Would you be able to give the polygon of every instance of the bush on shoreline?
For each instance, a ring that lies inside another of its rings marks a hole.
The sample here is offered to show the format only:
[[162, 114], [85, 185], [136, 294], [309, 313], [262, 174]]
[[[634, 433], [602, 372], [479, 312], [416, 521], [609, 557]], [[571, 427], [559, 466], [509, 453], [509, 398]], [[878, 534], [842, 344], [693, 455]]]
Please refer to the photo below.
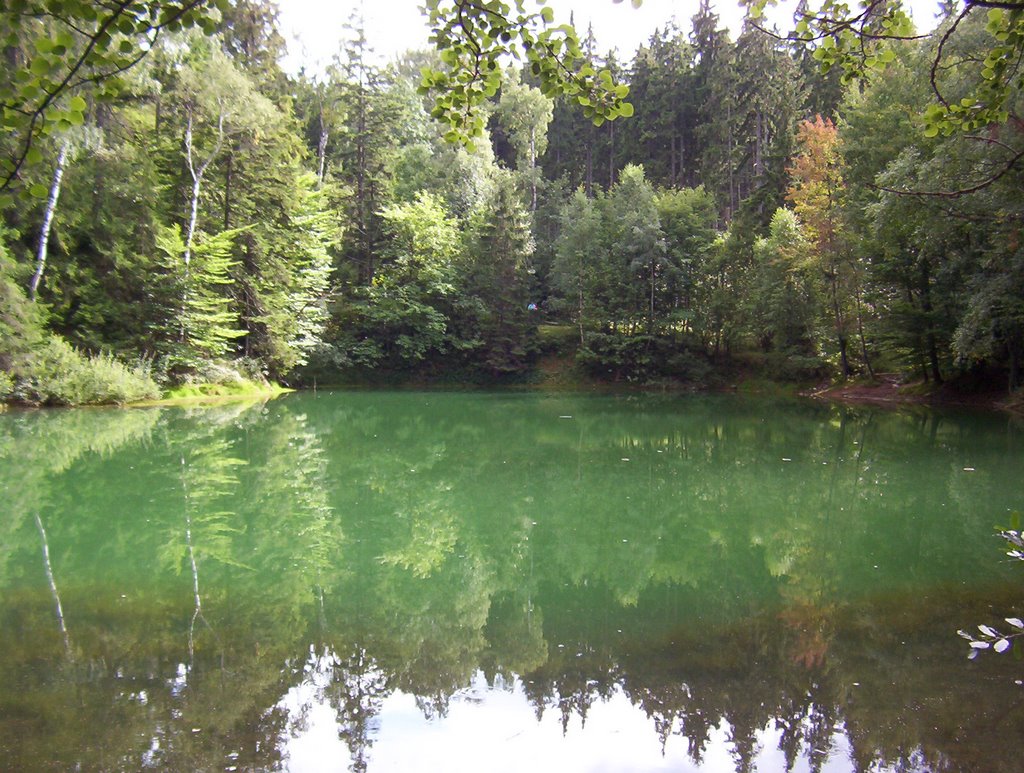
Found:
[[13, 383], [9, 391], [11, 397], [27, 403], [52, 405], [120, 404], [160, 397], [161, 389], [151, 377], [149, 360], [141, 360], [133, 366], [126, 365], [109, 354], [88, 355], [79, 351], [58, 336], [50, 336], [40, 347], [24, 357], [19, 365], [15, 366]]

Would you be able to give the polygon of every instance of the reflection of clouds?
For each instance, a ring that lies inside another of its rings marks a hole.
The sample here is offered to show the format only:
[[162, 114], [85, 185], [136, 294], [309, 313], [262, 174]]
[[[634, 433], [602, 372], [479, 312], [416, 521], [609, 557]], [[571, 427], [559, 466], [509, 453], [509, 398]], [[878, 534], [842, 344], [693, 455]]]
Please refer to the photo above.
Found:
[[[601, 772], [608, 771], [681, 771], [685, 773], [716, 773], [736, 770], [736, 748], [731, 739], [732, 729], [724, 719], [710, 734], [700, 764], [690, 758], [685, 737], [675, 733], [664, 745], [651, 728], [651, 720], [619, 690], [592, 705], [585, 723], [576, 718], [564, 729], [558, 712], [548, 712], [539, 719], [518, 679], [489, 686], [482, 672], [477, 672], [470, 686], [453, 694], [446, 716], [425, 717], [417, 696], [397, 690], [385, 699], [371, 730], [373, 750], [365, 761], [369, 771], [432, 770], [454, 772], [548, 770]], [[276, 706], [289, 714], [289, 730], [280, 738], [282, 757], [289, 771], [348, 771], [352, 751], [342, 739], [343, 725], [325, 697], [335, 663], [329, 656], [314, 657], [307, 665], [304, 681], [286, 694]], [[808, 748], [791, 769], [796, 773], [815, 770], [825, 773], [844, 773], [855, 770], [848, 739], [840, 726], [832, 735], [828, 751]], [[752, 769], [766, 773], [788, 770], [781, 745], [784, 731], [773, 722], [755, 733], [755, 753]]]
[[287, 715], [286, 727], [279, 740], [281, 755], [289, 770], [347, 770], [348, 750], [340, 736], [341, 726], [333, 708], [326, 699], [326, 692], [332, 681], [337, 659], [330, 650], [318, 655], [312, 646], [303, 669], [303, 680], [289, 690], [274, 707]]
[[375, 661], [360, 650], [344, 660], [327, 647], [321, 654], [311, 645], [302, 672], [302, 681], [290, 688], [268, 713], [283, 712], [287, 717], [285, 726], [277, 741], [286, 769], [292, 771], [366, 771], [368, 751], [380, 729], [378, 714], [381, 697], [387, 690], [387, 678]]
[[347, 771], [349, 759], [348, 748], [338, 735], [341, 729], [334, 711], [315, 685], [309, 682], [304, 682], [289, 690], [276, 706], [288, 713], [288, 731], [279, 740], [281, 756], [288, 770]]

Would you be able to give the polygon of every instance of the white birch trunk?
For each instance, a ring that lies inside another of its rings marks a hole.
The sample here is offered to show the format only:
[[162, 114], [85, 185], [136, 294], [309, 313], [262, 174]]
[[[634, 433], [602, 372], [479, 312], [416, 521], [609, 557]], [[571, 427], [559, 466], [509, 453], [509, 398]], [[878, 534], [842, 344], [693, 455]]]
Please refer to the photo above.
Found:
[[70, 148], [70, 140], [66, 138], [61, 145], [46, 207], [38, 244], [36, 265], [36, 269], [31, 279], [29, 296], [31, 301], [35, 301], [45, 268], [47, 257], [48, 244], [54, 216], [60, 193], [62, 180]]
[[191, 110], [189, 110], [185, 132], [186, 158], [189, 171], [193, 181], [189, 220], [185, 236], [184, 261], [187, 280], [192, 253], [192, 249], [198, 218], [198, 209], [202, 179], [211, 162], [218, 156], [224, 142], [224, 113], [222, 109], [218, 117], [218, 130], [217, 141], [209, 156], [197, 167], [195, 163], [193, 145], [193, 119]]

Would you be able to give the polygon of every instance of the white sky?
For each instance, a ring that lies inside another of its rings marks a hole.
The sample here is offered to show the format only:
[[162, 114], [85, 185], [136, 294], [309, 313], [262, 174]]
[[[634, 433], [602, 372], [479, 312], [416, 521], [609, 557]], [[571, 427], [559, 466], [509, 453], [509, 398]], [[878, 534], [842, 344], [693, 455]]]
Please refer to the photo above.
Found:
[[[289, 55], [285, 63], [286, 70], [295, 73], [303, 66], [309, 71], [321, 71], [338, 51], [344, 25], [354, 11], [361, 10], [369, 44], [384, 62], [407, 50], [427, 47], [428, 28], [419, 10], [422, 0], [279, 0], [281, 29], [289, 45]], [[588, 24], [592, 21], [600, 52], [616, 47], [622, 59], [629, 59], [640, 44], [646, 42], [653, 31], [675, 18], [680, 28], [688, 32], [689, 21], [698, 9], [699, 0], [645, 0], [639, 9], [633, 8], [629, 0], [619, 3], [608, 0], [547, 0], [554, 11], [556, 23], [567, 22], [572, 11], [578, 32], [584, 35]], [[721, 20], [732, 31], [734, 40], [741, 26], [744, 11], [735, 0], [718, 0], [714, 4]], [[909, 0], [918, 28], [929, 30], [932, 26], [937, 0]], [[782, 0], [781, 26], [787, 25], [795, 2]]]

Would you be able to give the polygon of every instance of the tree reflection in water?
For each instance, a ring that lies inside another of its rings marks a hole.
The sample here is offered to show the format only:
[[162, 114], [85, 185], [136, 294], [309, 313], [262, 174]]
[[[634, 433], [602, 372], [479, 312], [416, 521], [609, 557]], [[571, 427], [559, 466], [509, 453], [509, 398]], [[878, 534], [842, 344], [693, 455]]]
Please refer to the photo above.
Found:
[[[0, 481], [7, 500], [0, 524], [0, 752], [13, 769], [302, 769], [304, 765], [364, 771], [399, 760], [452, 769], [509, 769], [556, 760], [561, 768], [689, 766], [710, 769], [1014, 771], [1024, 743], [1019, 665], [1009, 657], [967, 662], [955, 630], [992, 614], [1020, 614], [1015, 568], [999, 563], [991, 513], [1019, 507], [1020, 428], [992, 417], [892, 413], [750, 400], [325, 393], [252, 406], [198, 411], [56, 413], [0, 416]], [[59, 578], [62, 627], [54, 624], [54, 578]], [[74, 630], [74, 662], [65, 658], [66, 630]]]

